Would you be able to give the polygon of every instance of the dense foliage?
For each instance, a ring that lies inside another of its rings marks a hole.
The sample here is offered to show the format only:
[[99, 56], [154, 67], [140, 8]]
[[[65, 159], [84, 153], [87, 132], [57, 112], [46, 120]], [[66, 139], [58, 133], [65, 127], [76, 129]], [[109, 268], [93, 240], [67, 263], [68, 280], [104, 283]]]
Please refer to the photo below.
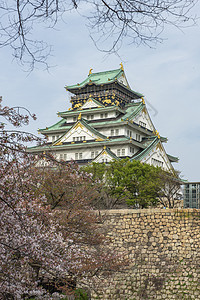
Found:
[[97, 207], [104, 208], [110, 208], [123, 206], [127, 205], [134, 208], [146, 208], [155, 206], [160, 203], [164, 206], [174, 207], [174, 199], [180, 188], [180, 182], [174, 174], [165, 171], [160, 168], [141, 163], [138, 161], [131, 161], [127, 159], [113, 161], [107, 164], [102, 164], [94, 163], [83, 168], [86, 172], [91, 173], [94, 181], [102, 183], [97, 185], [97, 189], [99, 192], [99, 196], [95, 204]]

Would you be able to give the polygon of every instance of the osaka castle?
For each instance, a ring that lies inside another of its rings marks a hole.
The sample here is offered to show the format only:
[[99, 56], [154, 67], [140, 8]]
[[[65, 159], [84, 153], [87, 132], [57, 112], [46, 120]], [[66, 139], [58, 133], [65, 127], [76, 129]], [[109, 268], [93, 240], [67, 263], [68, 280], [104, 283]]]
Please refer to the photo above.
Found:
[[36, 153], [44, 153], [51, 152], [57, 159], [67, 161], [75, 160], [80, 165], [86, 164], [91, 162], [106, 163], [114, 159], [120, 159], [128, 157], [131, 161], [136, 160], [156, 166], [159, 166], [168, 171], [173, 170], [171, 162], [177, 162], [178, 158], [172, 156], [166, 153], [163, 144], [167, 139], [160, 136], [153, 124], [147, 109], [143, 95], [131, 89], [128, 83], [124, 70], [122, 63], [119, 69], [95, 73], [90, 69], [89, 73], [85, 80], [77, 84], [69, 85], [64, 88], [71, 93], [71, 106], [67, 111], [59, 112], [57, 116], [61, 119], [55, 124], [38, 131], [46, 137], [46, 142], [41, 146], [30, 147], [27, 152]]

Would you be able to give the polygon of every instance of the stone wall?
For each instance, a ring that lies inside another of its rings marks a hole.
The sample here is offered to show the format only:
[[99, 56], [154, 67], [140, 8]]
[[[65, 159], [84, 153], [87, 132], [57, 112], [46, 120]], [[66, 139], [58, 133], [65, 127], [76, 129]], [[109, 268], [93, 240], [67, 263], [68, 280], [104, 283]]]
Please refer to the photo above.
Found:
[[92, 293], [92, 299], [101, 299], [105, 300], [110, 299], [130, 300], [145, 299], [161, 299], [165, 300], [180, 299], [200, 299], [200, 210], [188, 209], [183, 209], [179, 210], [175, 209], [133, 210], [128, 209], [126, 210], [118, 210], [100, 211], [104, 220], [103, 225], [111, 242], [111, 247], [116, 248], [118, 253], [128, 253], [123, 255], [129, 258], [129, 265], [113, 275], [111, 278], [102, 278], [102, 286]]

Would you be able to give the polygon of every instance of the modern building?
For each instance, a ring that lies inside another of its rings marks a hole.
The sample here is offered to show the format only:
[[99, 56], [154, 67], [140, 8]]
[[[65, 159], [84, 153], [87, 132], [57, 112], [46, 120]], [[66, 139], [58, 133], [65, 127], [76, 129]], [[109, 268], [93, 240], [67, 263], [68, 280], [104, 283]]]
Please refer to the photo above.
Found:
[[183, 187], [183, 191], [184, 207], [187, 208], [195, 208], [200, 209], [200, 182], [187, 182], [189, 183], [185, 183]]
[[67, 161], [76, 160], [80, 165], [92, 162], [108, 162], [114, 159], [126, 158], [127, 157], [131, 160], [136, 160], [156, 166], [159, 166], [168, 171], [174, 170], [171, 163], [179, 161], [177, 158], [166, 153], [163, 144], [167, 139], [160, 136], [153, 124], [147, 109], [143, 95], [132, 90], [129, 85], [122, 64], [121, 68], [103, 72], [93, 73], [91, 68], [86, 79], [80, 83], [65, 87], [72, 94], [71, 99], [72, 107], [66, 111], [57, 113], [61, 120], [55, 124], [38, 131], [47, 137], [47, 142], [42, 146], [31, 147], [28, 152], [37, 153], [52, 152], [58, 159]]

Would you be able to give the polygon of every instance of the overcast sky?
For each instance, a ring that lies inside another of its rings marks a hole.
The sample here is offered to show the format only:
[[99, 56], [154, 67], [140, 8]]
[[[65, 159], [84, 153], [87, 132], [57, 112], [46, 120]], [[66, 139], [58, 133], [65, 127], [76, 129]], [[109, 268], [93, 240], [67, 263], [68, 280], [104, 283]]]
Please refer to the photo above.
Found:
[[16, 61], [12, 59], [11, 49], [0, 49], [0, 93], [3, 97], [3, 104], [11, 106], [16, 105], [25, 106], [37, 115], [37, 120], [31, 122], [27, 129], [33, 133], [37, 133], [37, 129], [52, 125], [60, 119], [55, 114], [59, 111], [67, 110], [70, 106], [68, 93], [64, 90], [64, 86], [79, 83], [87, 77], [89, 69], [93, 67], [93, 72], [96, 72], [119, 68], [122, 60], [128, 81], [132, 89], [144, 94], [148, 102], [152, 120], [160, 135], [168, 137], [168, 143], [164, 145], [169, 154], [179, 157], [179, 163], [174, 165], [176, 169], [180, 170], [184, 178], [190, 181], [200, 181], [200, 161], [199, 157], [200, 143], [200, 26], [187, 28], [182, 32], [175, 28], [168, 28], [163, 35], [166, 39], [162, 44], [158, 44], [155, 49], [143, 46], [137, 47], [125, 43], [119, 52], [120, 57], [114, 54], [107, 56], [103, 53], [98, 51], [89, 37], [88, 31], [82, 19], [76, 14], [69, 14], [65, 24], [59, 24], [56, 30], [47, 29], [38, 31], [38, 35], [53, 45], [53, 52], [49, 61], [52, 66], [49, 72], [37, 68], [29, 75], [20, 68]]

